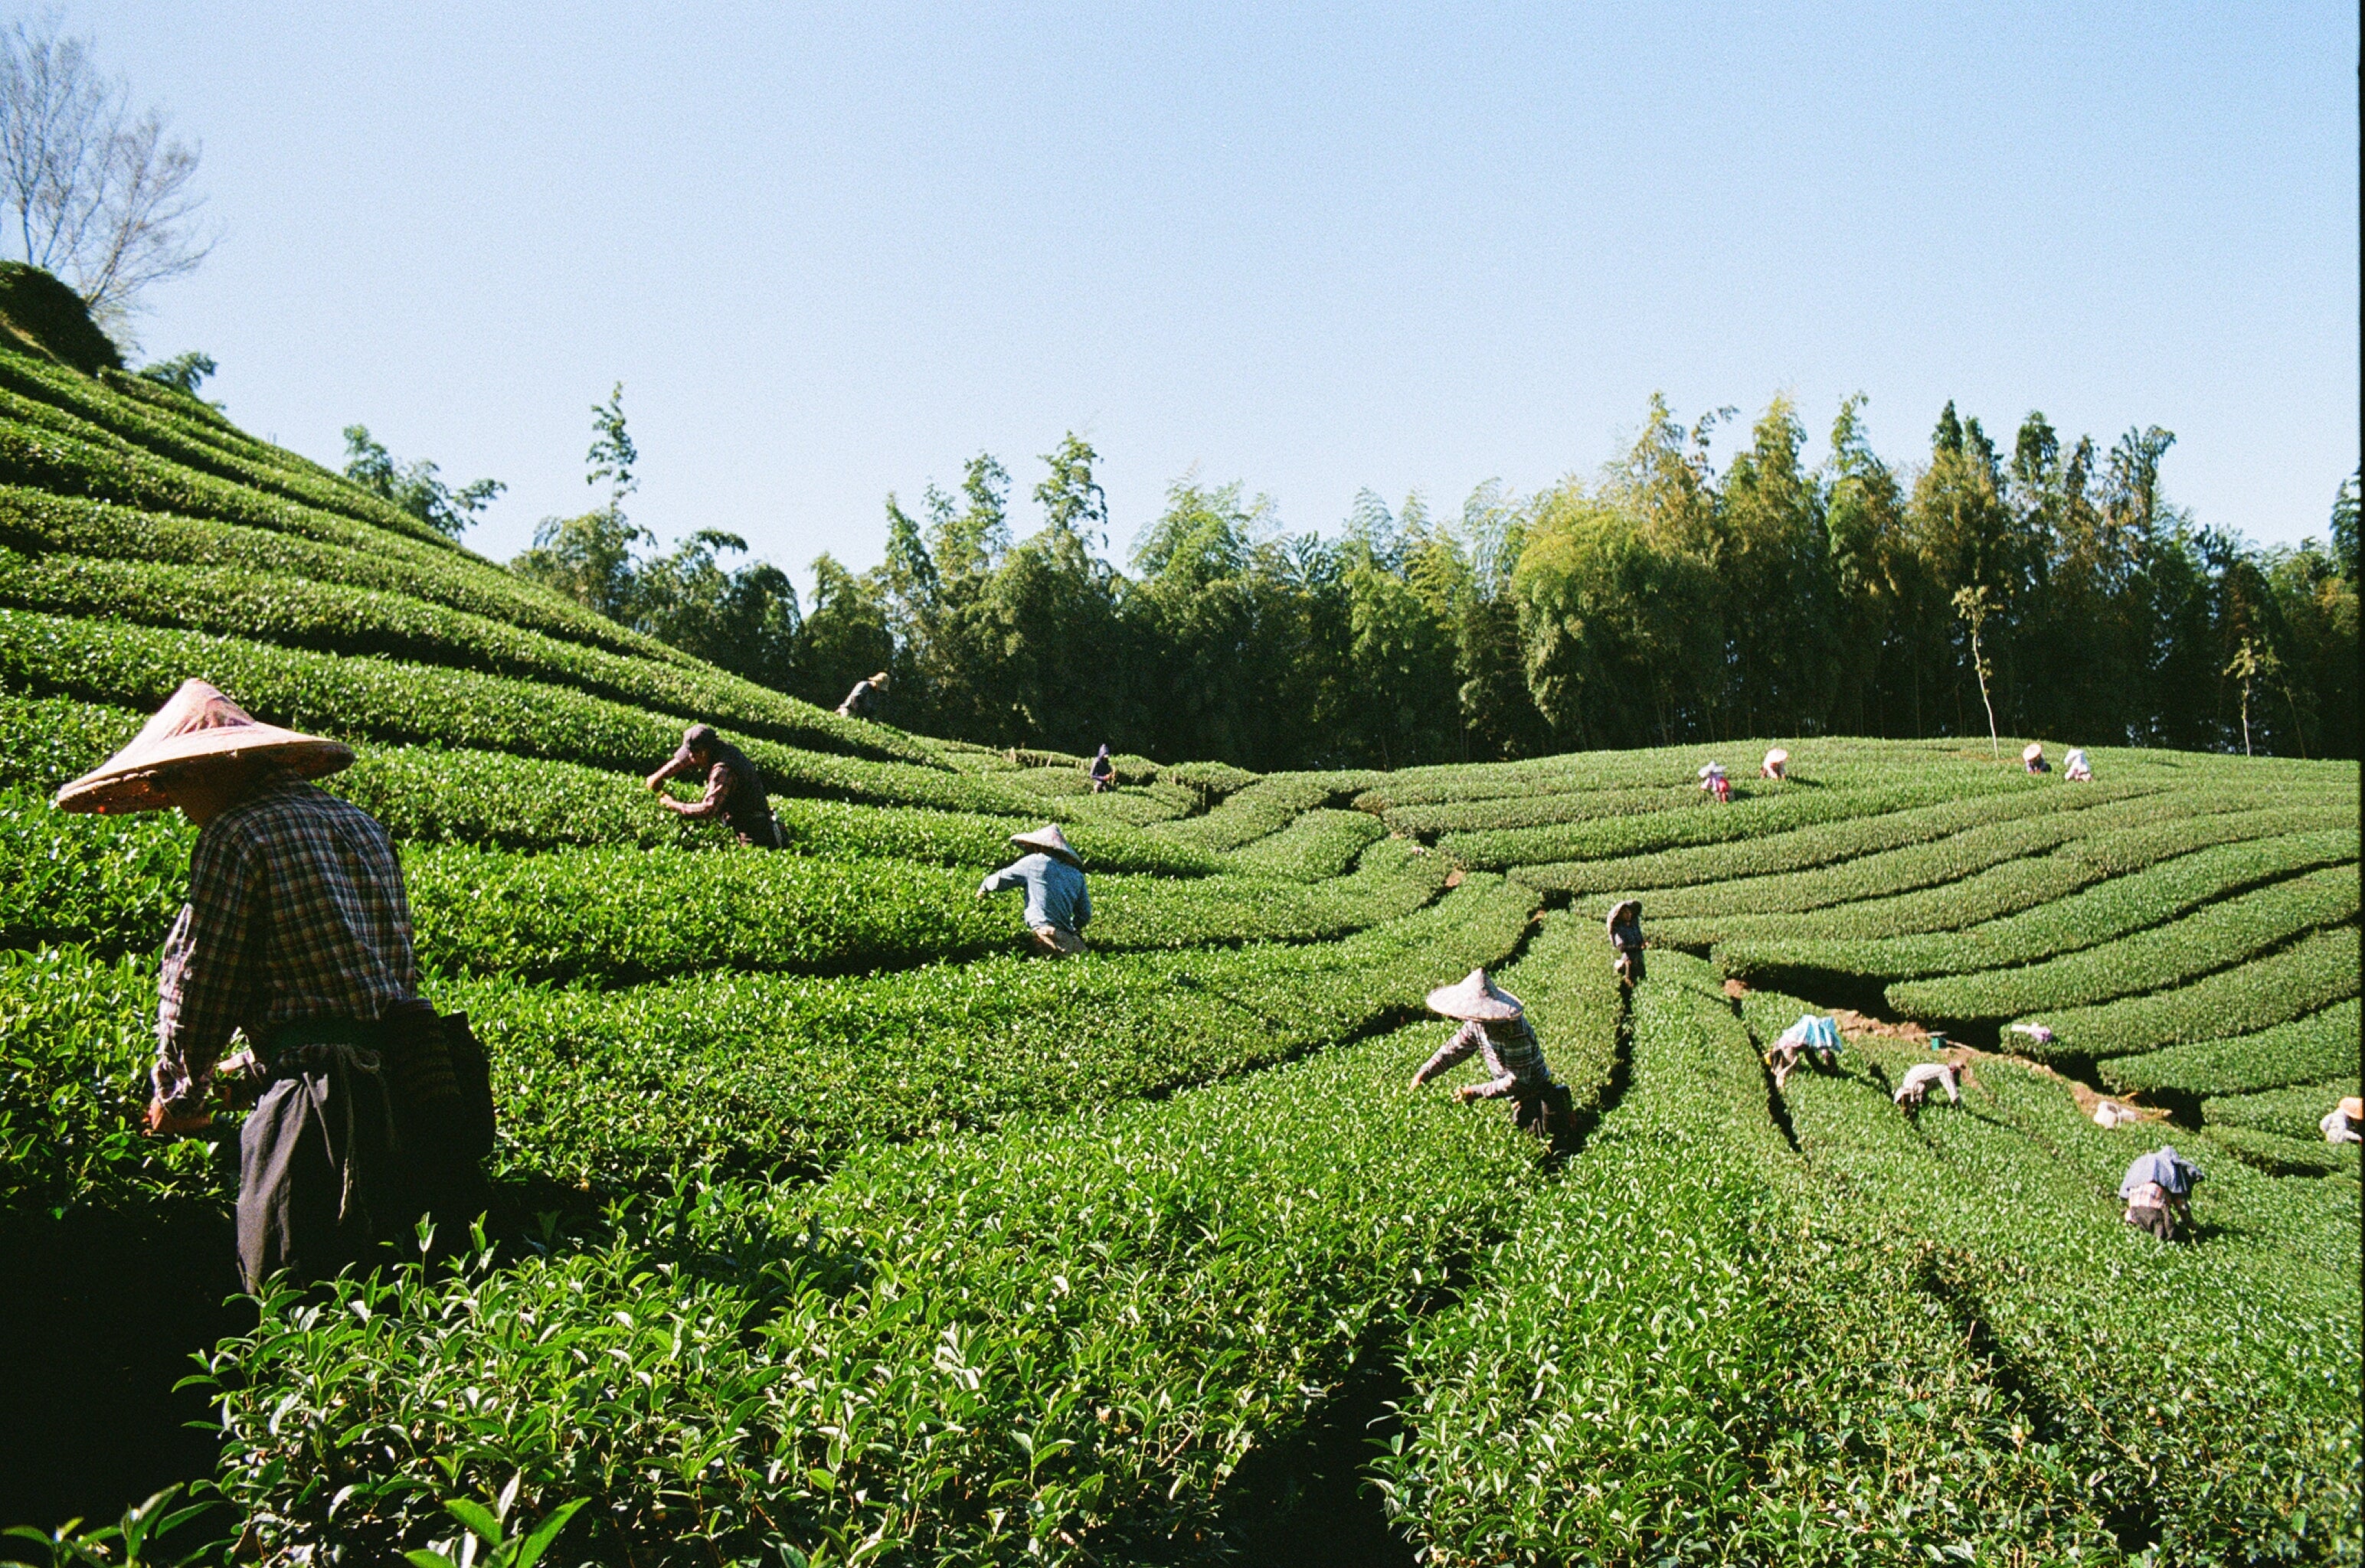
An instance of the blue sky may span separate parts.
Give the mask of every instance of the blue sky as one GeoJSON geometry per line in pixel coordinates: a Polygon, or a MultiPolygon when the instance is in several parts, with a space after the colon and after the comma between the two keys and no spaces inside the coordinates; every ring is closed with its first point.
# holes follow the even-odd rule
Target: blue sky
{"type": "Polygon", "coordinates": [[[643,464],[633,516],[666,540],[702,526],[732,529],[798,575],[824,549],[859,567],[879,558],[883,495],[947,483],[981,449],[1012,469],[1025,532],[1043,454],[1073,427],[1099,448],[1119,558],[1185,473],[1271,494],[1288,527],[1335,529],[1361,487],[1450,508],[1489,476],[1527,492],[1618,452],[1656,389],[1685,417],[1788,393],[1820,439],[1843,395],[1863,390],[1879,451],[1912,462],[1949,397],[2001,439],[2034,407],[2071,436],[2157,422],[2177,431],[2166,487],[2202,521],[2275,542],[2317,532],[2359,450],[2357,10],[2340,6],[1293,7],[623,6],[357,6],[73,0],[64,20],[206,146],[203,182],[222,241],[198,276],[158,288],[140,331],[150,358],[202,347],[223,365],[210,390],[245,427],[332,464],[353,420],[457,482],[489,474],[511,487],[468,542],[505,558],[546,514],[582,510],[589,406],[620,379],[643,464]]]}

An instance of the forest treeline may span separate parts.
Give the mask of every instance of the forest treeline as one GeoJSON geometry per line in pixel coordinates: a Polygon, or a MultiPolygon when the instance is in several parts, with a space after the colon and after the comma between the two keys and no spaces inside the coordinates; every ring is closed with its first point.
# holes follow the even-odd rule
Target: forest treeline
{"type": "Polygon", "coordinates": [[[914,509],[889,496],[884,562],[858,574],[823,555],[809,609],[774,566],[720,565],[736,537],[710,532],[642,561],[591,516],[551,524],[519,569],[749,678],[831,705],[872,670],[893,672],[888,719],[909,729],[989,744],[1226,761],[1254,768],[1392,766],[1746,736],[1985,734],[1990,701],[2001,730],[2064,743],[2241,749],[2320,756],[2357,756],[2357,478],[2339,488],[2326,545],[2263,548],[2193,520],[2161,493],[2169,431],[2133,429],[2105,450],[2029,414],[2006,452],[1949,403],[1924,457],[1895,465],[1871,451],[1856,398],[1838,410],[1825,463],[1805,465],[1806,430],[1791,403],[1777,398],[1720,472],[1709,439],[1728,409],[1685,426],[1655,398],[1632,448],[1604,471],[1522,498],[1483,486],[1452,516],[1362,494],[1337,538],[1287,532],[1238,485],[1179,479],[1122,571],[1104,557],[1108,521],[1091,446],[1071,433],[1045,460],[1039,532],[1013,538],[1008,471],[981,454],[951,493],[930,485],[914,509]]]}

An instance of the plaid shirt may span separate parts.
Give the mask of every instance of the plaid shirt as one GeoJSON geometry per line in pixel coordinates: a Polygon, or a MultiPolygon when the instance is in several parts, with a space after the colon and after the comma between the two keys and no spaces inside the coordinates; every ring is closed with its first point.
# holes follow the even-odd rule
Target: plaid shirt
{"type": "Polygon", "coordinates": [[[376,1020],[390,1002],[414,996],[416,978],[409,914],[398,860],[383,828],[364,812],[309,784],[280,774],[205,826],[191,856],[189,897],[165,942],[161,972],[154,1092],[175,1114],[199,1114],[214,1064],[235,1028],[264,1048],[272,1026],[309,1019],[376,1020]]]}
{"type": "Polygon", "coordinates": [[[1475,1053],[1481,1054],[1495,1077],[1471,1090],[1473,1098],[1495,1098],[1543,1088],[1552,1081],[1535,1032],[1523,1016],[1492,1023],[1468,1022],[1420,1069],[1416,1081],[1424,1083],[1475,1053]]]}

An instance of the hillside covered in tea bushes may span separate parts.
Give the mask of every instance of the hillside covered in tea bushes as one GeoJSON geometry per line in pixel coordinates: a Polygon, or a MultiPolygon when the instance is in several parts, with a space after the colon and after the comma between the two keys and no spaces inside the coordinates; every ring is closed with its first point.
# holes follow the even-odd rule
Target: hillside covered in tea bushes
{"type": "Polygon", "coordinates": [[[187,397],[121,372],[73,369],[28,339],[0,341],[0,1398],[13,1438],[0,1524],[106,1520],[170,1483],[211,1506],[174,1538],[241,1561],[377,1562],[457,1540],[471,1505],[521,1530],[575,1507],[544,1561],[622,1564],[1295,1562],[2314,1562],[2359,1559],[2359,1161],[2315,1126],[2359,1081],[2358,767],[2098,747],[2093,784],[2022,772],[2018,744],[1791,739],[1788,781],[1743,780],[1766,741],[1381,772],[1278,773],[1122,756],[1116,790],[1090,794],[1080,756],[981,748],[846,720],[693,661],[519,579],[187,397]],[[399,1270],[229,1305],[235,1145],[140,1137],[160,942],[181,900],[193,833],[177,816],[67,817],[47,803],[187,677],[212,680],[261,717],[350,740],[360,760],[331,781],[398,840],[431,1000],[468,1014],[491,1053],[502,1121],[485,1242],[455,1271],[399,1270]],[[1409,1075],[1448,1035],[1421,997],[1482,964],[1524,999],[1580,1125],[1557,1152],[1409,1075]],[[657,810],[640,783],[694,719],[715,722],[765,770],[790,850],[757,854],[657,810]],[[969,896],[1016,830],[1059,822],[1093,871],[1092,951],[1057,965],[1026,958],[1015,907],[969,896]],[[2115,1185],[2129,1159],[2168,1138],[2205,1169],[2192,1244],[2167,1247],[2120,1224],[2115,1185]],[[1962,1104],[1904,1117],[1889,1092],[1934,1030],[1979,1050],[1962,1104]],[[1854,1009],[1839,1071],[1771,1083],[1759,1055],[1800,1012],[1854,1009]],[[1599,922],[1621,896],[1644,901],[1650,978],[1620,994],[1599,922]],[[2168,1116],[2107,1131],[2087,1114],[2099,1092],[2168,1116]],[[1692,784],[1711,757],[1743,779],[1721,806],[1692,784]]]}

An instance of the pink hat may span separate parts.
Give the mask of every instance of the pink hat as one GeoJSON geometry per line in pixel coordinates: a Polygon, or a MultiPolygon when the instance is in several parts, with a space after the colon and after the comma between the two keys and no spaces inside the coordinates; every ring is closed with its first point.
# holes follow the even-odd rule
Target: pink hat
{"type": "Polygon", "coordinates": [[[185,765],[263,758],[303,778],[321,777],[350,766],[355,756],[347,745],[259,722],[209,683],[189,678],[143,726],[131,742],[98,767],[61,788],[53,803],[60,810],[81,812],[119,812],[166,809],[173,801],[158,785],[162,776],[185,765]]]}
{"type": "Polygon", "coordinates": [[[1467,1021],[1492,1022],[1506,1021],[1522,1016],[1523,1006],[1519,999],[1492,983],[1483,969],[1474,969],[1463,981],[1433,990],[1426,999],[1428,1007],[1444,1016],[1467,1021]]]}

